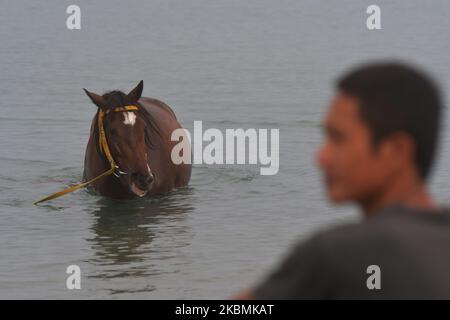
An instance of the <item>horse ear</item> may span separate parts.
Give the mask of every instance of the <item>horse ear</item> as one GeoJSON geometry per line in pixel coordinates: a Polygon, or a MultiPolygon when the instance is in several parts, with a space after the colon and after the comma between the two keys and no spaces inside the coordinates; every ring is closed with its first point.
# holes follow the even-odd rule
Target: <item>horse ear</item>
{"type": "Polygon", "coordinates": [[[92,92],[89,92],[87,89],[83,88],[83,89],[88,96],[96,106],[102,109],[105,109],[107,106],[106,102],[103,98],[103,97],[99,95],[92,92]]]}
{"type": "Polygon", "coordinates": [[[137,86],[132,90],[128,93],[127,97],[132,101],[137,102],[141,97],[143,89],[143,80],[141,80],[137,86]]]}

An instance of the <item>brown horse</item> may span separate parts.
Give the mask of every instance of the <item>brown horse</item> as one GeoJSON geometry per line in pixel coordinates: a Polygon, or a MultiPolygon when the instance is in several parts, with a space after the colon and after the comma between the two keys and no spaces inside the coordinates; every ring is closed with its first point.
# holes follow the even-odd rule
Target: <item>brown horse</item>
{"type": "MultiPolygon", "coordinates": [[[[90,135],[86,149],[83,178],[86,181],[98,176],[111,168],[111,157],[117,169],[114,175],[109,175],[92,183],[91,187],[96,190],[102,195],[120,199],[148,196],[167,193],[173,189],[187,185],[191,174],[191,164],[174,164],[171,159],[171,151],[178,141],[171,141],[171,134],[175,129],[182,128],[171,108],[166,104],[156,99],[141,97],[143,86],[143,80],[128,94],[118,91],[111,91],[101,96],[83,89],[98,109],[91,126],[90,135]],[[105,149],[101,142],[102,130],[107,144],[105,149]],[[110,156],[106,155],[109,150],[110,156]]],[[[187,140],[187,135],[182,137],[187,140]]]]}

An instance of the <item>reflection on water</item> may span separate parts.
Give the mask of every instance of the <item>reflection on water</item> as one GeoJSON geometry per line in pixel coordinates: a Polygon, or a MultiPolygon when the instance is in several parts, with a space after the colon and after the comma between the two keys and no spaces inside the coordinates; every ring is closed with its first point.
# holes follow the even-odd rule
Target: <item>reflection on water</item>
{"type": "MultiPolygon", "coordinates": [[[[94,218],[91,230],[94,236],[89,240],[94,256],[86,262],[95,266],[96,270],[89,278],[107,280],[125,278],[146,280],[144,278],[157,275],[165,271],[160,269],[153,262],[157,259],[164,259],[164,255],[170,258],[170,248],[165,247],[157,247],[154,243],[159,236],[163,237],[170,235],[173,241],[170,245],[174,248],[184,247],[189,243],[183,240],[189,233],[182,223],[188,213],[194,210],[191,197],[193,188],[183,188],[170,195],[149,199],[141,199],[120,201],[104,198],[100,198],[97,202],[95,210],[91,212],[94,218]]],[[[154,287],[150,285],[145,286],[144,289],[138,289],[135,284],[129,288],[119,290],[115,289],[110,291],[114,293],[152,291],[154,287]]]]}

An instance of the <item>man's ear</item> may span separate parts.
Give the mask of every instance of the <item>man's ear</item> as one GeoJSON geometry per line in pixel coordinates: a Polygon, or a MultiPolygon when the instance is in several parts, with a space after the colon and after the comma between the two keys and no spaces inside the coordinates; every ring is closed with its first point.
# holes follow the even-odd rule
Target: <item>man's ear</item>
{"type": "Polygon", "coordinates": [[[141,80],[137,86],[127,94],[129,95],[127,95],[128,99],[129,99],[134,102],[137,102],[141,97],[143,89],[143,80],[141,80]]]}
{"type": "Polygon", "coordinates": [[[98,107],[102,109],[106,109],[107,108],[107,104],[103,97],[99,95],[92,92],[89,92],[87,89],[83,88],[83,89],[94,104],[98,107]]]}
{"type": "Polygon", "coordinates": [[[409,163],[414,163],[415,153],[415,149],[416,147],[413,138],[409,134],[401,132],[397,132],[388,137],[385,145],[384,152],[387,157],[388,161],[400,167],[401,166],[403,167],[409,163]]]}

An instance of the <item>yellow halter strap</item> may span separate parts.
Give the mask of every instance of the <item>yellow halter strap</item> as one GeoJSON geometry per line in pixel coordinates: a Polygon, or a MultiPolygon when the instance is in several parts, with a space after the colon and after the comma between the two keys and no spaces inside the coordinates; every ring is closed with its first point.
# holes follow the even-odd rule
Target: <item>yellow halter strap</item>
{"type": "MultiPolygon", "coordinates": [[[[114,173],[118,168],[111,154],[104,129],[103,122],[104,115],[110,113],[110,110],[108,109],[104,111],[100,109],[98,113],[99,142],[100,152],[104,153],[107,159],[110,164],[110,169],[97,176],[90,180],[62,190],[58,192],[52,194],[33,203],[35,205],[39,203],[57,198],[74,191],[83,188],[96,181],[102,178],[110,175],[114,173]]],[[[139,110],[137,106],[129,105],[130,106],[118,107],[112,110],[114,112],[123,112],[139,110]]]]}

